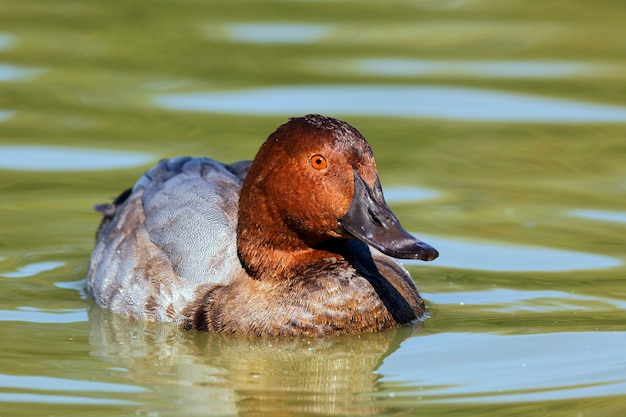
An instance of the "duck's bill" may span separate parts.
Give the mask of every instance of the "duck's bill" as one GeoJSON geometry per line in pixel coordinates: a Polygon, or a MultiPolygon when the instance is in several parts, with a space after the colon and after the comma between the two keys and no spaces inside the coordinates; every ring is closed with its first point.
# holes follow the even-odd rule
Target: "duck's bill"
{"type": "MultiPolygon", "coordinates": [[[[379,198],[374,197],[374,193],[355,171],[354,176],[354,196],[346,215],[338,221],[339,227],[338,233],[357,239],[373,247],[383,253],[394,258],[430,261],[438,257],[438,251],[431,246],[419,240],[404,230],[395,216],[382,198],[382,191],[378,189],[379,198]]],[[[380,187],[377,182],[376,187],[380,187]]]]}

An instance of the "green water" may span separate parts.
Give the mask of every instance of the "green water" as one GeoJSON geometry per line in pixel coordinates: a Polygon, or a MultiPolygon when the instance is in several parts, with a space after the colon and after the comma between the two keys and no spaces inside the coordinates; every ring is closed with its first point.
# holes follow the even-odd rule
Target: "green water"
{"type": "Polygon", "coordinates": [[[365,415],[528,416],[618,416],[626,413],[626,36],[626,10],[622,1],[365,1],[85,1],[0,1],[0,400],[0,416],[365,415]],[[178,155],[209,156],[227,162],[251,158],[267,135],[290,116],[319,111],[344,119],[361,130],[373,146],[388,201],[406,228],[436,247],[442,255],[436,262],[407,265],[429,305],[430,317],[420,326],[367,335],[313,340],[252,339],[186,332],[164,325],[129,322],[91,305],[82,288],[98,218],[91,206],[108,201],[160,158],[178,155]]]}

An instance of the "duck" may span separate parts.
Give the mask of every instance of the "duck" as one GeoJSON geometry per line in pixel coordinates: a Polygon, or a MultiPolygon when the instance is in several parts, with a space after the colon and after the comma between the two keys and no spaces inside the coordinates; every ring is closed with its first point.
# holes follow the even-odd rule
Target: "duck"
{"type": "Polygon", "coordinates": [[[385,201],[372,149],[361,133],[346,122],[325,115],[310,114],[290,119],[274,131],[261,146],[253,160],[227,164],[203,157],[176,157],[160,161],[111,203],[96,206],[102,217],[89,263],[86,288],[97,304],[129,319],[168,323],[190,330],[261,336],[323,336],[371,332],[417,323],[425,316],[426,308],[413,280],[399,259],[431,261],[438,256],[437,250],[406,231],[385,201]]]}

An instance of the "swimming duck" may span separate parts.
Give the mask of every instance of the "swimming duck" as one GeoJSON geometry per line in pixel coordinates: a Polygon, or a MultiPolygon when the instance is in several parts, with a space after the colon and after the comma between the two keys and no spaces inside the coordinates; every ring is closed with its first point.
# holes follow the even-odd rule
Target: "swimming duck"
{"type": "Polygon", "coordinates": [[[431,261],[439,255],[435,249],[406,232],[385,202],[371,148],[359,131],[345,122],[321,115],[308,115],[291,119],[270,135],[260,148],[254,160],[225,164],[206,158],[181,157],[163,160],[144,174],[132,188],[123,192],[113,203],[95,207],[103,214],[89,266],[87,289],[99,305],[133,319],[167,322],[189,329],[257,335],[288,336],[316,336],[377,331],[414,322],[424,315],[425,306],[410,275],[395,258],[431,261]]]}

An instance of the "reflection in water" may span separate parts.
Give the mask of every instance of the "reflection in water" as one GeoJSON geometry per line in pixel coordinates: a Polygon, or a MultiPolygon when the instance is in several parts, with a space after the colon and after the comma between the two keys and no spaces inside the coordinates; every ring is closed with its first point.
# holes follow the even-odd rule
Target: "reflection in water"
{"type": "Polygon", "coordinates": [[[362,59],[344,64],[346,70],[361,72],[368,74],[390,76],[429,76],[446,77],[451,76],[474,77],[523,78],[557,78],[587,76],[605,72],[606,68],[602,66],[589,64],[581,62],[559,61],[460,61],[448,60],[444,61],[411,59],[382,59],[362,59]]]}
{"type": "Polygon", "coordinates": [[[588,312],[598,310],[614,311],[615,308],[626,310],[626,301],[578,294],[552,290],[542,290],[526,291],[501,288],[484,291],[476,291],[441,293],[433,293],[423,294],[428,301],[438,304],[456,304],[466,306],[483,306],[484,311],[489,311],[503,313],[513,313],[522,311],[541,312],[546,312],[568,310],[583,310],[588,312]]]}
{"type": "Polygon", "coordinates": [[[56,309],[54,313],[39,310],[31,308],[21,308],[18,310],[0,310],[0,321],[11,321],[31,323],[74,323],[85,322],[88,318],[84,309],[56,309]]]}
{"type": "Polygon", "coordinates": [[[42,272],[53,270],[62,266],[66,264],[65,262],[53,261],[46,262],[41,262],[33,263],[20,267],[18,270],[10,272],[0,272],[0,276],[8,278],[22,278],[27,277],[34,276],[42,272]]]}
{"type": "MultiPolygon", "coordinates": [[[[101,398],[88,398],[77,396],[70,396],[60,395],[56,393],[46,394],[39,394],[17,393],[0,393],[0,402],[12,403],[41,404],[60,404],[83,405],[123,405],[127,406],[135,403],[130,402],[101,398]]],[[[66,379],[58,379],[57,383],[65,384],[66,379]]],[[[64,385],[59,385],[60,387],[64,387],[64,385]]],[[[59,391],[58,387],[55,391],[59,391]]]]}
{"type": "MultiPolygon", "coordinates": [[[[504,21],[500,18],[488,20],[481,19],[470,22],[461,20],[457,16],[452,19],[421,19],[417,22],[411,18],[410,23],[398,21],[376,20],[377,16],[373,16],[375,24],[361,22],[347,23],[344,18],[342,24],[337,24],[337,20],[327,10],[324,17],[307,21],[291,21],[294,23],[283,23],[272,21],[260,21],[245,23],[225,24],[226,32],[232,40],[250,43],[289,43],[289,36],[297,38],[304,36],[307,42],[323,42],[327,45],[332,45],[333,50],[339,47],[365,46],[370,48],[382,47],[392,51],[407,49],[418,50],[434,48],[439,56],[444,51],[466,48],[464,56],[468,53],[468,47],[477,47],[489,44],[491,52],[501,51],[500,45],[516,45],[525,49],[539,37],[542,41],[564,30],[560,23],[517,20],[508,19],[504,21]],[[324,36],[309,37],[300,34],[298,30],[282,30],[283,27],[290,28],[302,27],[307,28],[314,28],[322,32],[324,36]],[[312,23],[308,22],[325,22],[326,24],[312,23]]],[[[215,29],[210,27],[211,35],[216,36],[215,29]]],[[[346,54],[355,53],[346,51],[346,54]]]]}
{"type": "Polygon", "coordinates": [[[384,361],[379,371],[384,375],[380,383],[400,384],[401,389],[411,395],[419,392],[422,403],[509,403],[588,398],[623,394],[626,390],[626,364],[623,360],[624,341],[626,336],[625,332],[554,332],[556,333],[506,336],[484,333],[444,333],[408,339],[398,351],[384,361]],[[416,379],[415,370],[406,364],[412,363],[416,357],[429,359],[422,362],[420,368],[420,379],[426,387],[412,385],[416,379]]]}
{"type": "Polygon", "coordinates": [[[408,202],[426,200],[437,198],[441,196],[440,192],[427,188],[410,186],[400,187],[396,186],[384,187],[384,197],[386,201],[391,203],[408,202]]]}
{"type": "Polygon", "coordinates": [[[154,96],[157,104],[168,109],[205,112],[241,114],[276,115],[306,114],[314,112],[338,115],[361,115],[403,117],[414,117],[476,121],[553,122],[585,123],[594,122],[626,122],[626,107],[579,102],[474,88],[404,85],[323,85],[315,86],[270,87],[238,91],[158,95],[154,96]]]}
{"type": "MultiPolygon", "coordinates": [[[[509,244],[504,242],[494,242],[490,243],[460,239],[446,238],[421,234],[414,234],[421,239],[431,244],[439,250],[440,256],[428,265],[488,271],[509,271],[513,272],[530,271],[552,272],[612,268],[622,264],[620,260],[606,256],[540,247],[526,246],[509,244]]],[[[421,264],[420,261],[402,260],[406,264],[421,264]]]]}
{"type": "Polygon", "coordinates": [[[626,367],[617,351],[623,350],[624,333],[618,332],[572,332],[537,334],[500,335],[489,333],[450,332],[412,335],[408,328],[374,334],[326,339],[273,338],[251,338],[182,331],[167,325],[130,321],[93,306],[90,310],[90,342],[96,348],[91,354],[111,364],[109,374],[128,386],[149,388],[149,392],[135,398],[150,404],[160,404],[158,411],[169,415],[335,415],[379,415],[410,411],[431,404],[520,402],[561,400],[621,394],[626,388],[626,367]]]}
{"type": "Polygon", "coordinates": [[[302,338],[252,338],[183,331],[168,325],[129,321],[93,305],[90,309],[90,343],[96,347],[92,354],[112,363],[111,372],[126,380],[126,384],[150,387],[158,400],[170,403],[172,415],[269,415],[273,416],[301,414],[346,415],[376,415],[387,411],[372,396],[378,389],[378,376],[375,372],[385,358],[398,348],[401,342],[416,332],[417,328],[404,328],[379,333],[318,339],[302,338]]]}
{"type": "Polygon", "coordinates": [[[127,385],[93,381],[75,380],[63,378],[36,376],[26,376],[4,375],[0,374],[0,387],[9,387],[13,389],[41,391],[41,394],[23,393],[0,394],[0,401],[39,403],[93,404],[121,404],[128,405],[133,403],[124,401],[98,398],[87,398],[83,396],[70,396],[58,395],[59,388],[63,386],[63,391],[77,393],[94,392],[109,393],[145,392],[143,388],[127,385]],[[2,398],[10,396],[10,398],[2,398]]]}
{"type": "Polygon", "coordinates": [[[22,79],[26,79],[34,77],[42,73],[45,70],[39,69],[29,68],[23,67],[7,64],[0,64],[0,82],[4,82],[22,79]]]}
{"type": "Polygon", "coordinates": [[[6,34],[0,33],[0,50],[4,50],[8,49],[11,44],[13,43],[14,39],[12,36],[6,34]]]}
{"type": "Polygon", "coordinates": [[[15,113],[15,111],[5,110],[0,110],[0,122],[6,121],[7,120],[11,118],[15,113]]]}
{"type": "Polygon", "coordinates": [[[115,169],[137,166],[153,161],[154,157],[149,154],[133,152],[63,147],[41,146],[0,146],[0,169],[39,171],[81,171],[115,169]]]}
{"type": "Polygon", "coordinates": [[[326,25],[307,24],[297,23],[249,23],[247,24],[232,24],[227,26],[226,30],[229,38],[235,41],[251,43],[268,43],[273,44],[280,43],[285,44],[308,43],[314,42],[320,39],[329,32],[330,28],[326,25]]]}
{"type": "Polygon", "coordinates": [[[620,223],[626,223],[626,212],[611,211],[597,210],[584,210],[571,210],[567,213],[574,216],[586,219],[604,221],[620,223]]]}

